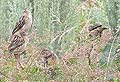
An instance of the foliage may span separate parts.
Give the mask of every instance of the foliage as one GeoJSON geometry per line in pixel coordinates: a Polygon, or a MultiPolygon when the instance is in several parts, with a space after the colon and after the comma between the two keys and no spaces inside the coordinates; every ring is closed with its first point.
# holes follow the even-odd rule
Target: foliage
{"type": "MultiPolygon", "coordinates": [[[[49,82],[51,79],[57,82],[104,82],[108,81],[119,82],[120,80],[120,51],[120,24],[119,20],[120,14],[120,0],[0,0],[0,82],[7,82],[11,79],[16,82],[49,82]],[[25,7],[29,8],[31,10],[33,18],[33,24],[28,33],[30,39],[29,43],[27,47],[29,52],[25,55],[21,55],[21,62],[25,65],[24,69],[17,70],[15,66],[16,64],[14,57],[11,59],[7,58],[7,54],[8,40],[10,34],[14,27],[16,22],[20,16],[21,12],[25,7]],[[39,54],[41,48],[47,48],[58,56],[58,58],[55,64],[44,68],[39,60],[41,60],[41,56],[39,54]],[[107,27],[108,29],[104,31],[101,38],[95,38],[93,42],[89,37],[86,27],[90,25],[90,24],[101,23],[103,27],[107,27]],[[49,73],[49,68],[52,68],[54,73],[52,74],[49,73]],[[113,34],[112,36],[111,31],[113,34]]],[[[48,60],[51,61],[52,59],[48,60]]]]}

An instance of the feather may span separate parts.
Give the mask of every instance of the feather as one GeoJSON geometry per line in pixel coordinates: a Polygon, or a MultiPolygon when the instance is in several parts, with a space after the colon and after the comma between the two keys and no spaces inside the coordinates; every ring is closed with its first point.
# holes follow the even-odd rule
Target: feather
{"type": "Polygon", "coordinates": [[[12,41],[11,42],[11,43],[8,47],[9,52],[11,55],[14,51],[16,49],[22,46],[25,42],[25,40],[21,37],[17,35],[15,35],[12,41]]]}
{"type": "Polygon", "coordinates": [[[15,27],[12,32],[12,36],[14,34],[19,30],[25,25],[25,17],[23,16],[21,17],[20,18],[18,22],[17,22],[15,27]]]}
{"type": "Polygon", "coordinates": [[[100,24],[96,24],[94,25],[90,25],[88,28],[89,32],[90,31],[94,30],[100,27],[102,27],[102,25],[100,24]]]}
{"type": "Polygon", "coordinates": [[[22,12],[22,13],[21,17],[20,17],[18,22],[16,23],[15,27],[12,32],[12,36],[13,35],[21,29],[25,31],[29,28],[31,27],[32,23],[32,16],[30,11],[26,9],[22,12]]]}

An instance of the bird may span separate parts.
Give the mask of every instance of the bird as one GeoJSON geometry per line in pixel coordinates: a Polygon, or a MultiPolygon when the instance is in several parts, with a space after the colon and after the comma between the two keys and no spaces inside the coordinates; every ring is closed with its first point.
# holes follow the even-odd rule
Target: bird
{"type": "Polygon", "coordinates": [[[50,50],[46,49],[43,49],[41,53],[43,57],[44,68],[45,67],[50,66],[55,64],[56,62],[56,58],[54,54],[54,52],[53,54],[50,50]]]}
{"type": "Polygon", "coordinates": [[[12,57],[14,55],[17,61],[17,69],[19,64],[21,68],[24,68],[21,62],[20,61],[20,55],[21,53],[26,51],[26,48],[29,41],[29,37],[28,39],[27,34],[24,30],[20,30],[19,32],[18,30],[18,33],[14,35],[11,41],[11,42],[8,47],[9,57],[12,57]]]}
{"type": "Polygon", "coordinates": [[[106,27],[102,27],[102,25],[100,24],[96,24],[92,25],[92,24],[88,27],[89,35],[90,37],[94,37],[98,36],[101,37],[102,36],[102,32],[106,29],[108,29],[106,27]]]}
{"type": "Polygon", "coordinates": [[[12,32],[12,36],[13,35],[20,30],[22,30],[27,31],[32,25],[32,15],[30,11],[26,8],[22,11],[22,14],[15,26],[15,27],[12,32]]]}

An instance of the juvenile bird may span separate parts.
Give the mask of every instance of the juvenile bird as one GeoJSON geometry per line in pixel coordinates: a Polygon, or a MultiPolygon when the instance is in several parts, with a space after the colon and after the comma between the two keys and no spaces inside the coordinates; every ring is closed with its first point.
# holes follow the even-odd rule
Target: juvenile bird
{"type": "Polygon", "coordinates": [[[21,16],[16,24],[14,30],[13,28],[12,35],[13,35],[20,30],[24,30],[25,31],[29,29],[31,27],[32,23],[32,16],[30,11],[26,8],[27,9],[24,9],[21,16]]]}
{"type": "Polygon", "coordinates": [[[108,29],[104,27],[103,28],[101,24],[94,24],[96,25],[91,25],[88,27],[89,35],[90,37],[94,37],[98,36],[101,37],[102,33],[105,29],[108,29]]]}
{"type": "MultiPolygon", "coordinates": [[[[20,65],[22,69],[23,67],[20,61],[20,54],[26,50],[26,47],[29,41],[28,37],[27,36],[26,32],[22,30],[20,31],[19,32],[13,36],[13,38],[11,39],[11,42],[10,45],[8,47],[9,56],[11,56],[14,55],[17,61],[17,66],[20,65]]],[[[17,67],[18,68],[18,67],[17,67]]]]}
{"type": "Polygon", "coordinates": [[[50,50],[46,49],[43,49],[41,53],[43,56],[44,62],[43,60],[44,66],[45,67],[49,66],[47,65],[52,65],[56,63],[56,58],[54,54],[54,52],[53,54],[50,50]]]}

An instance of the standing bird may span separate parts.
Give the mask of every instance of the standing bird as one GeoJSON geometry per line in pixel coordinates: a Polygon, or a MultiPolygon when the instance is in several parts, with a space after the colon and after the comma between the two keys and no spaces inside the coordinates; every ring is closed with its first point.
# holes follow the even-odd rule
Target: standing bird
{"type": "Polygon", "coordinates": [[[101,24],[94,24],[96,25],[91,25],[88,27],[89,35],[90,37],[94,37],[98,36],[101,37],[102,36],[102,32],[106,29],[108,29],[104,27],[103,28],[101,24]]]}
{"type": "Polygon", "coordinates": [[[31,27],[32,23],[32,16],[30,11],[26,8],[26,9],[23,10],[21,17],[20,17],[18,22],[16,23],[15,27],[12,32],[12,35],[10,37],[9,42],[10,40],[10,45],[8,46],[9,56],[12,56],[14,54],[15,57],[17,61],[17,66],[19,64],[21,67],[22,69],[23,67],[20,61],[20,54],[25,51],[26,51],[26,47],[29,41],[29,38],[27,36],[26,31],[31,27]]]}
{"type": "Polygon", "coordinates": [[[26,50],[26,47],[29,41],[29,40],[25,31],[21,30],[19,31],[17,31],[19,32],[12,37],[10,45],[8,46],[9,56],[12,56],[14,54],[15,57],[17,61],[17,69],[18,67],[18,63],[22,69],[23,67],[20,61],[20,54],[26,50]]]}
{"type": "Polygon", "coordinates": [[[20,18],[19,19],[19,20],[16,24],[14,30],[13,28],[12,35],[13,35],[20,30],[24,30],[25,31],[29,29],[31,27],[32,23],[32,17],[31,13],[28,9],[24,9],[20,18]]]}

